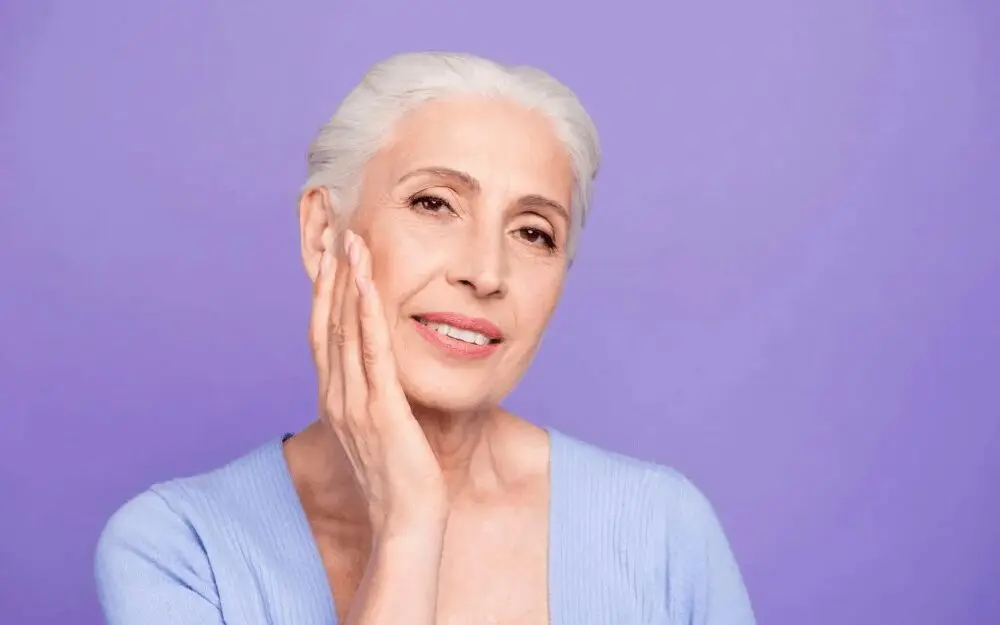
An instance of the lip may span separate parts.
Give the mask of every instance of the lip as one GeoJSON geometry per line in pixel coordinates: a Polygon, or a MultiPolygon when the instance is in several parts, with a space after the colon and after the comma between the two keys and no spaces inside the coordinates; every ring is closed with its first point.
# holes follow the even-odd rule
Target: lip
{"type": "Polygon", "coordinates": [[[457,313],[427,313],[413,316],[413,321],[419,334],[425,338],[428,342],[440,349],[449,356],[464,359],[479,359],[487,357],[494,353],[499,347],[502,339],[502,331],[494,324],[485,319],[468,317],[457,313]],[[440,333],[425,324],[434,323],[446,324],[456,328],[480,333],[491,339],[489,343],[482,345],[465,342],[440,333]]]}
{"type": "Polygon", "coordinates": [[[495,342],[503,339],[503,333],[501,329],[487,319],[469,317],[458,313],[446,312],[431,312],[413,315],[419,320],[431,323],[445,324],[460,329],[473,331],[484,335],[495,342]]]}

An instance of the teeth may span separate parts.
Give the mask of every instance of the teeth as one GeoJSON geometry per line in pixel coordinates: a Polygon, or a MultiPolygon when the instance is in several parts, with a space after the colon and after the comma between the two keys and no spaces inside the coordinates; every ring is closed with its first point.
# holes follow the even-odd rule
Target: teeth
{"type": "Polygon", "coordinates": [[[446,324],[436,323],[426,323],[427,326],[437,332],[458,340],[465,342],[482,346],[490,343],[490,339],[481,333],[452,327],[446,324]]]}

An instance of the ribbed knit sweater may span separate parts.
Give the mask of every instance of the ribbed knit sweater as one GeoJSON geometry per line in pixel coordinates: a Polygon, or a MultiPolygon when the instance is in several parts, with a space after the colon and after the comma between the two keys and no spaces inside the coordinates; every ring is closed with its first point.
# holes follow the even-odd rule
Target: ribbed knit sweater
{"type": "MultiPolygon", "coordinates": [[[[282,452],[282,439],[277,439],[216,471],[154,485],[125,504],[109,520],[99,540],[96,555],[96,576],[99,597],[108,625],[335,625],[338,621],[326,574],[282,452]]],[[[548,588],[550,625],[754,625],[755,621],[741,575],[714,510],[702,493],[676,470],[608,452],[551,430],[548,588]]]]}

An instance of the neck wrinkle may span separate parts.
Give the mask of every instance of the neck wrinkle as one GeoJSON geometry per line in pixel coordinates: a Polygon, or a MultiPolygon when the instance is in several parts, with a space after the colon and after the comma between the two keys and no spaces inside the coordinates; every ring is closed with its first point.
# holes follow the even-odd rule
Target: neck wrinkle
{"type": "MultiPolygon", "coordinates": [[[[319,419],[286,443],[286,454],[303,506],[315,521],[358,527],[367,525],[367,507],[362,493],[353,477],[353,469],[336,434],[325,420],[319,419]]],[[[472,413],[455,414],[429,409],[417,408],[412,411],[442,469],[452,502],[467,496],[487,495],[502,486],[501,471],[495,450],[501,411],[486,409],[472,413]]]]}

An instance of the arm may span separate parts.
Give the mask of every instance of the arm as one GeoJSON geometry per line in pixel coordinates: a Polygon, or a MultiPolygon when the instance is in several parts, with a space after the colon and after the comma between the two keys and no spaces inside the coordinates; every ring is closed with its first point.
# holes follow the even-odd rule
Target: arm
{"type": "Polygon", "coordinates": [[[185,520],[173,511],[165,500],[153,490],[148,490],[128,502],[113,515],[104,529],[98,542],[95,559],[95,574],[99,599],[107,625],[223,625],[218,598],[208,559],[195,532],[185,520]]]}
{"type": "Polygon", "coordinates": [[[694,625],[755,625],[756,623],[749,597],[735,558],[721,524],[710,502],[695,486],[688,482],[685,496],[684,525],[686,540],[687,562],[692,572],[690,593],[689,618],[682,622],[694,625]]]}
{"type": "Polygon", "coordinates": [[[440,560],[443,546],[443,525],[440,530],[430,527],[421,537],[415,534],[382,540],[375,545],[367,568],[344,625],[365,625],[409,623],[414,624],[426,623],[430,624],[435,622],[440,560]]]}
{"type": "Polygon", "coordinates": [[[409,405],[398,380],[385,313],[371,277],[371,257],[362,239],[348,231],[345,235],[346,267],[337,272],[331,231],[322,236],[327,247],[322,256],[316,280],[312,333],[321,386],[321,404],[325,417],[344,448],[366,500],[373,537],[373,548],[366,571],[346,618],[346,625],[433,625],[436,619],[439,571],[448,511],[447,489],[440,466],[409,405]]]}

